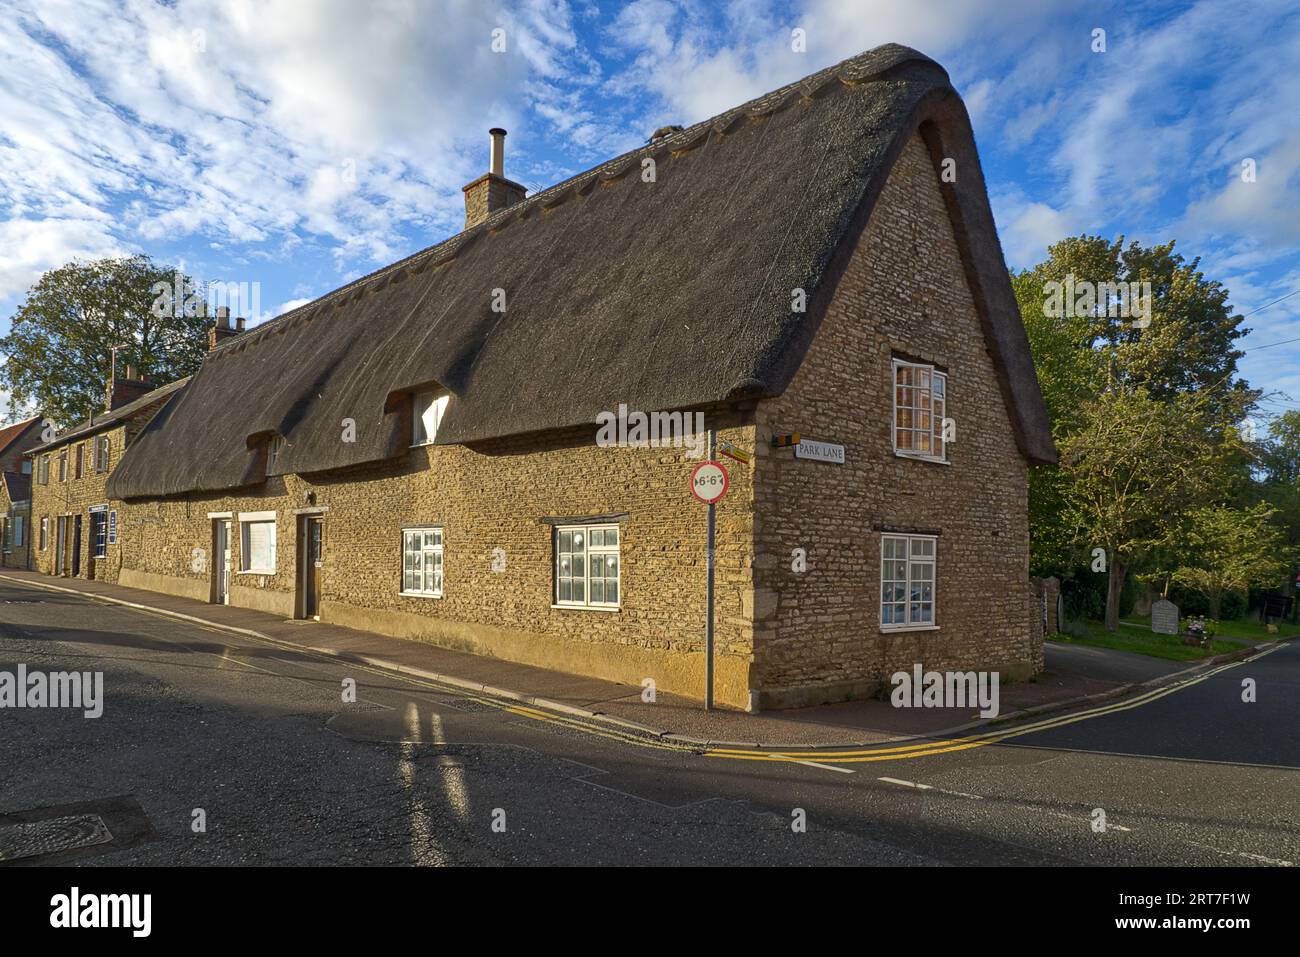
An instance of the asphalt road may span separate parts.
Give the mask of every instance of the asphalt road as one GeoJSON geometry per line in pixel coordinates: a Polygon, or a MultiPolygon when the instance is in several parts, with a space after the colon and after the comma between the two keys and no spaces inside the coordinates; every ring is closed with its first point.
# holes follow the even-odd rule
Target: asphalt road
{"type": "Polygon", "coordinates": [[[0,670],[92,670],[104,673],[104,712],[93,720],[72,709],[0,709],[0,824],[84,812],[100,812],[115,840],[18,863],[149,864],[507,864],[1242,865],[1300,863],[1300,647],[1294,644],[1153,700],[1068,722],[1053,718],[1040,730],[910,757],[862,753],[782,758],[691,753],[593,723],[544,713],[162,617],[23,585],[0,581],[0,670]],[[1243,678],[1255,679],[1257,701],[1242,702],[1243,678]],[[356,681],[356,703],[342,700],[346,679],[356,681]]]}

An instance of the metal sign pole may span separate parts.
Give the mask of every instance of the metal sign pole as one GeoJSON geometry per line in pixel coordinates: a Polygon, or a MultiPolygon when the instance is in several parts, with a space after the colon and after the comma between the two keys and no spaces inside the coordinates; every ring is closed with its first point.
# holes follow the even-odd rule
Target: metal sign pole
{"type": "MultiPolygon", "coordinates": [[[[706,630],[706,671],[705,710],[713,710],[714,671],[714,559],[715,537],[715,504],[711,501],[707,507],[707,545],[706,630]]],[[[711,462],[715,459],[716,433],[711,428],[708,432],[708,457],[711,462]]]]}

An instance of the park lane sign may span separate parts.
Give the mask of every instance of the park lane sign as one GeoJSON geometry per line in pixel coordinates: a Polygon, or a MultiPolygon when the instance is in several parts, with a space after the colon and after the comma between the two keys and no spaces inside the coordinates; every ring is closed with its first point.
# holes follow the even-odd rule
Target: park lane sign
{"type": "Polygon", "coordinates": [[[795,447],[795,458],[845,465],[845,447],[840,444],[801,439],[795,447]]]}

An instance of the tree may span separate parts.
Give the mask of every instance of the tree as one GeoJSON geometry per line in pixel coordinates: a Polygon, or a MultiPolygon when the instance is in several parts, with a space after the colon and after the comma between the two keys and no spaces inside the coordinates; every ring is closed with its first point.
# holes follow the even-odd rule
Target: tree
{"type": "Polygon", "coordinates": [[[0,352],[7,358],[0,370],[0,384],[10,392],[12,404],[37,408],[62,429],[83,420],[103,408],[105,383],[109,376],[115,346],[120,370],[128,362],[158,385],[196,372],[206,353],[205,310],[192,280],[169,267],[160,266],[145,256],[71,263],[45,273],[30,290],[12,318],[12,331],[0,341],[0,352]]]}
{"type": "Polygon", "coordinates": [[[1217,487],[1222,470],[1222,445],[1212,439],[1204,403],[1192,394],[1159,401],[1144,392],[1113,389],[1081,405],[1079,430],[1059,440],[1060,469],[1068,486],[1065,512],[1056,519],[1065,522],[1075,541],[1108,575],[1105,627],[1112,632],[1118,629],[1120,595],[1128,572],[1168,542],[1171,520],[1205,502],[1217,487]]]}
{"type": "Polygon", "coordinates": [[[1230,592],[1246,592],[1251,586],[1272,584],[1288,565],[1283,531],[1269,523],[1275,512],[1266,505],[1262,503],[1247,509],[1237,509],[1220,506],[1205,507],[1195,511],[1187,542],[1191,563],[1178,568],[1173,574],[1173,580],[1201,592],[1208,599],[1211,618],[1219,618],[1223,596],[1230,592]]]}
{"type": "Polygon", "coordinates": [[[1249,458],[1237,428],[1260,397],[1236,376],[1242,317],[1229,309],[1226,290],[1176,253],[1172,242],[1149,247],[1084,235],[1053,243],[1047,260],[1012,277],[1061,461],[1060,467],[1033,469],[1030,476],[1031,568],[1034,574],[1068,576],[1099,547],[1106,552],[1108,576],[1107,628],[1117,628],[1119,595],[1129,572],[1159,560],[1167,570],[1183,564],[1176,530],[1185,524],[1189,510],[1206,503],[1209,485],[1218,482],[1221,492],[1238,490],[1249,483],[1249,458]]]}

